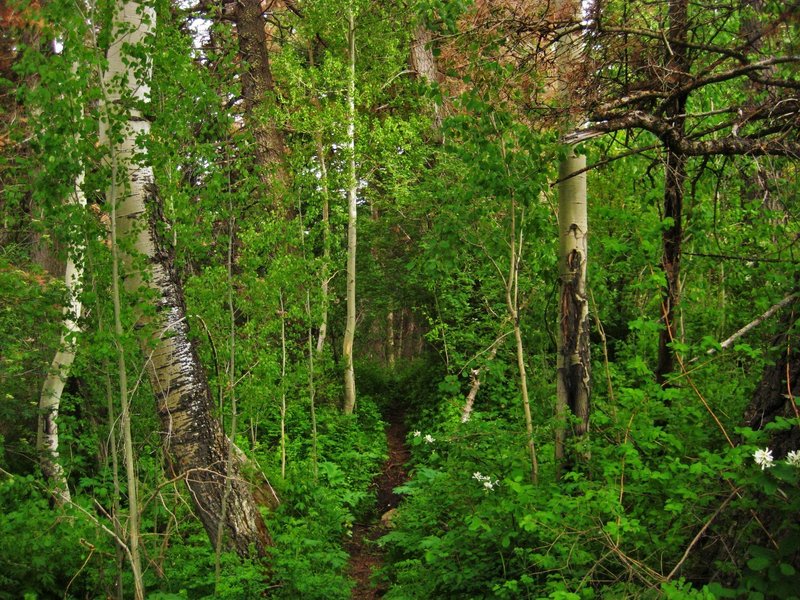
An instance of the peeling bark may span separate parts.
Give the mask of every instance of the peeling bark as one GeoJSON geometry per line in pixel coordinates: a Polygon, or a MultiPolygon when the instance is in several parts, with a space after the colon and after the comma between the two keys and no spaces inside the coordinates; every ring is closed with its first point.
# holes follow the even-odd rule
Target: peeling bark
{"type": "MultiPolygon", "coordinates": [[[[124,175],[120,177],[124,187],[116,207],[116,225],[120,239],[129,239],[138,254],[144,257],[148,264],[147,274],[138,271],[131,255],[122,255],[127,270],[126,289],[133,293],[143,285],[153,290],[156,296],[156,314],[148,321],[140,317],[139,327],[148,325],[151,336],[143,341],[148,375],[156,397],[164,450],[173,476],[185,478],[194,505],[212,543],[216,547],[226,481],[231,484],[222,530],[229,546],[242,556],[263,555],[271,542],[249,486],[241,477],[237,460],[230,471],[225,467],[230,444],[213,414],[212,396],[202,365],[190,339],[182,290],[173,265],[173,252],[160,198],[156,195],[152,168],[146,162],[146,150],[137,145],[137,140],[149,134],[149,122],[136,108],[128,107],[121,117],[125,122],[120,142],[114,146],[114,154],[124,175]]],[[[149,100],[148,71],[127,68],[121,55],[126,44],[139,45],[155,21],[154,13],[133,2],[124,3],[121,21],[132,26],[129,32],[114,43],[109,51],[109,70],[104,75],[108,92],[106,99],[110,106],[121,106],[125,96],[131,96],[141,104],[149,100]],[[125,82],[123,91],[114,83],[121,78],[125,82]]],[[[108,122],[101,125],[101,140],[109,145],[108,122]]]]}
{"type": "Polygon", "coordinates": [[[585,168],[586,161],[585,156],[577,156],[571,151],[560,166],[559,203],[560,273],[561,285],[557,365],[557,400],[556,409],[557,423],[555,447],[555,458],[559,471],[565,459],[565,450],[567,411],[578,419],[572,435],[582,436],[588,433],[591,385],[591,369],[589,335],[589,310],[586,286],[588,224],[586,198],[586,173],[569,176],[585,168]]]}

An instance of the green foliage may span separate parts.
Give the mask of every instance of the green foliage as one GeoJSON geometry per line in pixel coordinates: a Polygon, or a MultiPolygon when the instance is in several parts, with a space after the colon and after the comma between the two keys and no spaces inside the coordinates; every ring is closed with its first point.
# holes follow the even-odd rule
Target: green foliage
{"type": "Polygon", "coordinates": [[[346,416],[330,409],[318,411],[318,429],[320,433],[318,476],[313,477],[314,467],[308,457],[308,439],[303,445],[293,444],[286,481],[272,480],[283,502],[276,512],[267,515],[269,528],[273,533],[275,545],[271,552],[272,571],[278,587],[277,598],[349,598],[351,585],[346,575],[349,556],[342,548],[342,543],[351,536],[354,522],[367,520],[374,510],[375,498],[367,489],[385,459],[385,441],[383,435],[383,423],[378,416],[376,405],[362,393],[355,416],[346,416]]]}
{"type": "Polygon", "coordinates": [[[111,589],[114,564],[108,557],[113,556],[113,548],[110,538],[78,509],[55,511],[49,506],[48,498],[33,476],[19,476],[12,479],[0,479],[0,552],[0,598],[11,600],[24,597],[57,597],[78,598],[111,589]]]}
{"type": "MultiPolygon", "coordinates": [[[[283,502],[264,516],[275,544],[264,564],[223,553],[217,578],[213,551],[182,487],[171,480],[145,370],[148,356],[136,344],[156,310],[151,292],[126,294],[123,338],[112,337],[106,191],[111,179],[107,153],[96,141],[113,2],[101,2],[86,12],[70,0],[10,3],[24,18],[0,34],[0,598],[113,596],[118,573],[127,596],[133,582],[110,537],[112,512],[125,524],[127,483],[114,484],[108,400],[118,413],[116,358],[121,347],[134,377],[132,408],[148,598],[348,598],[348,546],[355,527],[377,519],[373,483],[387,456],[384,429],[388,416],[406,413],[409,480],[396,489],[404,499],[380,543],[386,553],[381,577],[389,598],[794,598],[800,558],[798,471],[781,456],[762,470],[752,456],[795,428],[795,388],[778,381],[786,413],[758,431],[740,427],[766,366],[796,350],[796,322],[777,314],[723,351],[721,342],[796,289],[797,161],[774,157],[690,157],[685,185],[678,338],[670,344],[681,365],[663,386],[655,377],[665,275],[660,265],[664,233],[675,221],[663,217],[663,157],[653,134],[632,132],[580,145],[594,167],[589,173],[589,272],[593,382],[590,436],[570,443],[567,471],[556,482],[553,454],[556,331],[558,327],[557,217],[552,186],[562,148],[546,90],[550,66],[540,68],[531,47],[562,37],[544,12],[509,12],[508,3],[420,0],[405,6],[356,0],[356,151],[359,213],[357,373],[358,404],[355,417],[340,415],[345,229],[347,48],[344,0],[314,0],[264,13],[273,87],[249,115],[240,100],[245,65],[230,16],[194,14],[159,0],[157,32],[131,55],[153,64],[151,102],[143,108],[152,133],[143,140],[164,207],[163,235],[181,285],[198,354],[207,371],[215,415],[253,462],[245,474],[257,482],[266,476],[283,502]],[[35,432],[39,389],[58,345],[66,289],[36,262],[62,262],[68,250],[84,267],[82,332],[59,414],[60,453],[76,506],[50,506],[36,469],[35,432]],[[506,287],[512,242],[522,246],[517,297],[541,482],[531,485],[506,287]],[[429,83],[409,68],[409,47],[420,25],[435,33],[432,48],[442,79],[429,83]],[[279,166],[258,164],[253,128],[267,124],[281,132],[286,151],[279,166]],[[89,209],[80,211],[66,201],[82,173],[89,209]],[[460,423],[465,397],[478,377],[481,384],[469,422],[460,423]],[[326,346],[310,360],[324,309],[330,318],[326,346]],[[323,199],[329,201],[330,223],[323,223],[323,199]]],[[[703,113],[703,128],[716,133],[736,122],[746,140],[752,116],[725,108],[766,94],[744,77],[691,91],[686,112],[703,113]]],[[[703,45],[739,47],[740,29],[785,8],[773,2],[761,8],[722,3],[724,27],[711,31],[704,6],[689,3],[697,66],[714,64],[703,45]]],[[[630,35],[624,64],[639,81],[660,38],[630,35]]],[[[764,39],[763,55],[778,45],[796,47],[797,27],[788,17],[764,39]]],[[[630,22],[664,32],[666,3],[639,10],[630,22]]],[[[600,8],[613,24],[630,4],[609,1],[600,8]]],[[[788,77],[796,61],[770,65],[769,77],[788,77]]],[[[618,51],[600,39],[586,52],[618,51]]],[[[615,92],[624,78],[602,72],[615,92]]],[[[112,114],[109,126],[118,137],[121,120],[112,114]]]]}

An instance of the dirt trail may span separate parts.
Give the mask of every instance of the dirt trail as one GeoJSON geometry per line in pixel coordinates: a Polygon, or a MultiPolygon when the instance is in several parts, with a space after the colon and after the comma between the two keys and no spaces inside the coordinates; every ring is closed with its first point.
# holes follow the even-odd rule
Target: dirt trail
{"type": "Polygon", "coordinates": [[[403,422],[403,412],[394,411],[386,415],[388,423],[386,430],[388,446],[388,458],[384,464],[382,471],[371,484],[376,491],[376,516],[371,523],[356,523],[353,527],[353,537],[347,548],[351,556],[350,561],[349,576],[357,582],[351,594],[354,600],[369,600],[381,598],[386,590],[373,587],[370,582],[370,577],[373,571],[382,565],[382,552],[375,541],[387,531],[385,524],[381,522],[381,516],[398,506],[401,497],[394,493],[393,489],[408,480],[404,466],[409,458],[409,452],[405,445],[406,428],[403,422]]]}

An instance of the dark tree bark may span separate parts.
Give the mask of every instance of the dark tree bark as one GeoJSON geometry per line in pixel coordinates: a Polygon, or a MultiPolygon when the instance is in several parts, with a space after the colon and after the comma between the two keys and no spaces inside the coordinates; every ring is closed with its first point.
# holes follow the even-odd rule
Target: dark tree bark
{"type": "Polygon", "coordinates": [[[239,0],[234,4],[233,20],[235,24],[238,37],[239,55],[245,67],[241,77],[241,86],[245,117],[249,128],[255,139],[255,152],[257,163],[266,169],[278,169],[279,178],[284,177],[282,163],[285,153],[283,134],[271,119],[262,114],[262,109],[275,100],[274,82],[271,70],[265,30],[264,3],[259,0],[239,0]]]}
{"type": "MultiPolygon", "coordinates": [[[[785,332],[775,338],[773,346],[777,355],[774,363],[765,368],[760,382],[754,393],[753,398],[744,415],[745,424],[753,429],[762,429],[765,425],[774,421],[777,417],[798,418],[797,398],[800,393],[800,336],[795,326],[798,304],[796,300],[785,312],[781,322],[785,332]]],[[[800,427],[794,426],[790,428],[773,432],[769,445],[776,459],[785,456],[787,452],[800,448],[800,427]]]]}
{"type": "MultiPolygon", "coordinates": [[[[664,218],[671,221],[662,233],[662,268],[665,274],[666,284],[662,291],[661,314],[664,321],[659,337],[658,365],[656,375],[660,383],[664,383],[666,378],[674,369],[674,354],[669,344],[676,339],[676,312],[680,299],[680,269],[682,237],[682,210],[686,172],[686,157],[679,149],[666,144],[664,196],[664,218]]],[[[688,0],[670,0],[669,7],[670,37],[680,43],[668,47],[666,84],[672,86],[682,87],[688,77],[691,65],[685,43],[688,37],[688,0]]],[[[678,94],[667,103],[665,113],[666,119],[681,136],[685,131],[685,112],[688,94],[678,94]]]]}
{"type": "Polygon", "coordinates": [[[223,533],[226,544],[242,556],[263,556],[271,541],[249,485],[240,474],[241,461],[235,461],[228,472],[227,465],[229,442],[214,414],[212,394],[203,368],[189,335],[184,299],[178,277],[174,269],[171,245],[159,235],[164,223],[161,202],[150,185],[148,196],[148,229],[141,232],[138,246],[140,250],[152,249],[147,253],[152,271],[152,286],[160,293],[157,302],[156,327],[148,362],[148,374],[156,395],[158,411],[162,426],[163,447],[173,475],[185,479],[198,514],[211,540],[212,546],[216,547],[226,481],[230,478],[231,488],[227,498],[223,533]]]}

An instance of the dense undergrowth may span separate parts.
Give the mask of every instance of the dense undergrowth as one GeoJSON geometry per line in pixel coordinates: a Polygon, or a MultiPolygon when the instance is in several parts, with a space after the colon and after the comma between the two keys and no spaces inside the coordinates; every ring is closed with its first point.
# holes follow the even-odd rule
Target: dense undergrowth
{"type": "MultiPolygon", "coordinates": [[[[626,388],[622,375],[613,379],[616,403],[597,398],[590,440],[579,449],[587,459],[555,481],[549,426],[543,424],[536,429],[540,470],[538,486],[531,484],[520,407],[489,392],[468,423],[460,423],[455,399],[435,387],[436,371],[428,368],[414,374],[416,380],[435,384],[410,389],[409,440],[413,454],[412,479],[400,489],[404,497],[391,532],[380,540],[390,557],[381,575],[392,584],[386,598],[713,598],[717,597],[796,598],[796,574],[800,529],[795,517],[800,504],[797,467],[783,462],[763,471],[753,461],[754,448],[765,444],[770,429],[790,427],[791,422],[780,422],[762,433],[736,427],[734,416],[725,421],[739,444],[731,449],[689,385],[665,390],[654,384],[626,388]],[[670,409],[654,399],[669,395],[670,409]]],[[[731,415],[737,414],[732,382],[718,382],[719,389],[731,393],[731,415]]],[[[738,402],[745,403],[748,389],[740,391],[738,402]]]]}
{"type": "MultiPolygon", "coordinates": [[[[146,559],[145,580],[149,599],[198,598],[259,598],[266,594],[279,598],[349,598],[352,584],[347,575],[348,555],[343,548],[352,533],[353,522],[372,518],[376,499],[370,485],[385,459],[386,448],[383,422],[376,402],[362,394],[357,415],[343,416],[336,406],[317,407],[318,442],[316,467],[312,455],[312,440],[304,428],[309,426],[307,411],[296,405],[288,415],[294,442],[288,445],[286,477],[281,479],[280,456],[268,433],[277,424],[263,421],[264,441],[252,453],[282,502],[276,510],[263,512],[274,543],[268,558],[268,571],[255,561],[244,561],[232,553],[222,553],[220,575],[215,574],[215,555],[204,530],[190,510],[182,485],[161,481],[159,486],[146,486],[142,514],[142,533],[146,559]]],[[[113,494],[110,467],[78,482],[72,505],[54,510],[40,479],[34,474],[0,478],[0,589],[0,599],[33,598],[90,598],[114,595],[117,574],[122,573],[106,515],[110,510],[113,494]]],[[[129,590],[132,585],[128,574],[122,574],[122,587],[129,590]]],[[[140,461],[141,469],[156,469],[144,456],[140,461]]],[[[251,474],[256,482],[264,478],[258,474],[251,474]]],[[[241,438],[240,444],[246,448],[249,440],[241,438]]]]}

